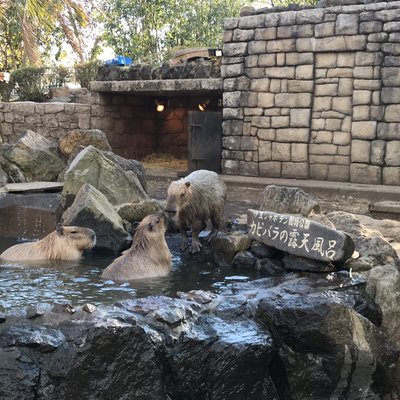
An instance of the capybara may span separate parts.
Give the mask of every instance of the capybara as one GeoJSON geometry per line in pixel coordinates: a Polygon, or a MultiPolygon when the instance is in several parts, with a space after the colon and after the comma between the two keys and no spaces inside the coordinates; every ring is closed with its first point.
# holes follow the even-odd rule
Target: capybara
{"type": "Polygon", "coordinates": [[[199,241],[199,233],[207,226],[207,222],[211,222],[211,231],[208,240],[210,241],[217,233],[219,229],[227,194],[227,187],[218,174],[212,171],[204,170],[199,170],[193,172],[184,178],[171,183],[168,189],[167,196],[166,212],[175,214],[177,223],[181,234],[181,249],[185,250],[188,245],[186,233],[187,228],[191,226],[192,234],[192,240],[190,251],[192,253],[200,251],[201,245],[199,241]]]}
{"type": "Polygon", "coordinates": [[[94,248],[96,241],[96,236],[94,231],[87,228],[75,226],[64,226],[61,224],[57,224],[56,229],[42,239],[36,242],[23,243],[14,245],[6,250],[0,255],[0,259],[12,261],[27,261],[54,260],[77,260],[81,258],[84,250],[94,248]]]}
{"type": "Polygon", "coordinates": [[[135,231],[131,247],[127,250],[119,257],[114,260],[102,273],[102,278],[118,281],[128,281],[166,275],[171,271],[172,257],[165,238],[166,226],[166,219],[163,213],[155,213],[145,217],[138,226],[135,231]]]}

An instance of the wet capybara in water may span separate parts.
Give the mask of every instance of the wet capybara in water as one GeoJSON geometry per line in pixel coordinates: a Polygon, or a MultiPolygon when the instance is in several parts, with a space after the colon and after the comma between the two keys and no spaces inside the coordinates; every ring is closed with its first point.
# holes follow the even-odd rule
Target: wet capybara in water
{"type": "Polygon", "coordinates": [[[166,225],[166,219],[163,213],[157,213],[146,216],[136,228],[131,247],[127,250],[119,257],[114,260],[102,273],[102,278],[118,281],[127,281],[139,279],[166,275],[170,272],[172,263],[172,257],[165,239],[166,225]]]}
{"type": "Polygon", "coordinates": [[[166,212],[174,214],[181,234],[181,249],[185,250],[188,245],[186,234],[186,229],[191,226],[192,234],[192,241],[190,250],[191,254],[200,251],[201,245],[199,241],[199,233],[206,227],[207,222],[211,222],[211,232],[209,236],[209,241],[216,235],[219,229],[227,194],[227,187],[218,174],[212,171],[204,170],[198,170],[179,180],[172,182],[168,188],[167,197],[166,212]]]}
{"type": "Polygon", "coordinates": [[[11,261],[25,261],[56,260],[77,260],[81,258],[84,250],[94,248],[96,241],[96,236],[94,231],[87,228],[75,226],[65,226],[58,224],[55,231],[52,232],[39,241],[26,243],[17,244],[7,249],[0,255],[0,259],[11,261]]]}

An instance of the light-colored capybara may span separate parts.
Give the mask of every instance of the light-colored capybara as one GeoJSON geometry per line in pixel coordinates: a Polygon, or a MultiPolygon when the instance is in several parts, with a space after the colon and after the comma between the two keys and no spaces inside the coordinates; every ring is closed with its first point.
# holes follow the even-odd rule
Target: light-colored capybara
{"type": "Polygon", "coordinates": [[[127,250],[119,257],[114,260],[102,273],[102,278],[118,281],[128,281],[146,278],[166,275],[170,272],[172,263],[172,257],[165,238],[166,226],[166,219],[163,213],[155,213],[145,217],[138,226],[135,231],[131,247],[127,250]]]}
{"type": "Polygon", "coordinates": [[[77,260],[81,258],[84,250],[94,248],[96,241],[96,236],[94,231],[87,228],[75,226],[64,226],[58,223],[56,229],[42,239],[36,242],[23,243],[14,245],[6,250],[0,255],[0,259],[11,261],[22,261],[59,260],[77,260]]]}
{"type": "Polygon", "coordinates": [[[192,240],[190,252],[194,253],[200,251],[201,245],[199,241],[199,233],[206,227],[208,222],[211,222],[211,231],[209,237],[209,241],[216,235],[219,229],[227,194],[227,187],[218,174],[212,171],[204,170],[199,170],[193,172],[184,178],[171,183],[168,189],[167,196],[166,212],[174,214],[181,234],[181,249],[185,250],[188,245],[186,233],[187,228],[191,226],[192,234],[192,240]]]}

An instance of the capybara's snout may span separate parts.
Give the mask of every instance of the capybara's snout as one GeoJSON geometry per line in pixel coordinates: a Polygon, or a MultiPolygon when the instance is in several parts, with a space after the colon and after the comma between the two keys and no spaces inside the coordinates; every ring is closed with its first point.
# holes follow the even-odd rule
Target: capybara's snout
{"type": "Polygon", "coordinates": [[[164,213],[171,214],[176,214],[176,206],[172,203],[174,202],[167,201],[167,203],[164,211],[166,212],[164,213]]]}
{"type": "Polygon", "coordinates": [[[157,212],[156,211],[155,215],[157,219],[157,223],[161,222],[162,221],[165,225],[167,218],[167,214],[163,211],[161,210],[157,212]]]}

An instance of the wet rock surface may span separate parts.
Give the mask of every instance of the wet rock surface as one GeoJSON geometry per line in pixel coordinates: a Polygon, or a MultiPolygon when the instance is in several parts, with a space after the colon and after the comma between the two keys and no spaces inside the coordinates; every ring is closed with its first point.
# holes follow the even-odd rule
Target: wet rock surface
{"type": "Polygon", "coordinates": [[[399,329],[400,321],[399,273],[396,253],[379,233],[372,230],[367,231],[349,213],[328,215],[329,222],[352,237],[367,271],[352,275],[348,264],[335,265],[334,273],[326,262],[301,259],[255,241],[251,242],[245,232],[228,234],[221,238],[221,255],[235,268],[235,263],[263,271],[270,277],[247,283],[233,284],[217,293],[198,291],[179,293],[179,299],[162,296],[123,301],[111,307],[99,307],[91,312],[69,305],[60,304],[52,310],[34,306],[20,316],[0,315],[0,399],[186,399],[336,399],[390,399],[400,395],[399,329]],[[229,254],[222,253],[225,248],[229,248],[229,254]]]}
{"type": "Polygon", "coordinates": [[[369,228],[361,224],[356,215],[344,212],[333,212],[326,215],[328,219],[334,224],[336,228],[345,232],[351,236],[355,244],[355,250],[361,255],[356,259],[350,260],[347,268],[351,268],[355,271],[363,271],[368,270],[378,265],[392,264],[400,267],[400,261],[397,252],[378,230],[369,228]]]}
{"type": "Polygon", "coordinates": [[[73,203],[62,215],[62,219],[66,225],[83,226],[92,229],[96,232],[96,245],[97,249],[115,252],[126,249],[129,245],[132,239],[130,233],[126,230],[122,220],[115,209],[108,201],[106,197],[98,190],[86,182],[81,187],[78,192],[73,203]]]}
{"type": "Polygon", "coordinates": [[[158,296],[126,301],[88,313],[79,309],[73,315],[55,308],[34,319],[10,315],[0,326],[0,399],[50,399],[63,398],[108,399],[112,398],[159,399],[272,399],[380,398],[399,389],[392,369],[398,364],[396,352],[386,346],[387,332],[381,328],[382,312],[365,290],[366,279],[361,276],[350,277],[347,273],[323,274],[294,273],[278,278],[267,278],[247,283],[234,283],[218,294],[201,291],[180,294],[180,299],[158,296]]]}
{"type": "Polygon", "coordinates": [[[28,237],[32,239],[41,239],[53,230],[60,219],[62,214],[61,203],[61,193],[5,193],[0,195],[0,236],[13,238],[28,237]]]}

